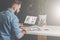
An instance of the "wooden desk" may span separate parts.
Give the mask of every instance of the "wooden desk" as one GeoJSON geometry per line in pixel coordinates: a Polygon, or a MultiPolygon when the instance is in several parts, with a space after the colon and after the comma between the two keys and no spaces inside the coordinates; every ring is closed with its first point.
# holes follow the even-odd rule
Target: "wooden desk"
{"type": "Polygon", "coordinates": [[[38,35],[38,39],[36,40],[47,40],[47,36],[44,36],[38,35]]]}
{"type": "MultiPolygon", "coordinates": [[[[47,36],[41,35],[37,35],[37,40],[47,40],[47,36]]],[[[30,40],[29,38],[28,40],[30,40]]],[[[33,33],[33,35],[34,35],[34,34],[33,33]]]]}

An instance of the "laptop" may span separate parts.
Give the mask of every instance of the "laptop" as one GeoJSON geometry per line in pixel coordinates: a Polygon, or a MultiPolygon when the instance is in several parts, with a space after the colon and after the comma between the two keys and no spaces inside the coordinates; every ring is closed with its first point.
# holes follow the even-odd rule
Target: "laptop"
{"type": "Polygon", "coordinates": [[[28,26],[32,26],[35,25],[37,18],[37,16],[26,16],[24,23],[24,25],[28,26]]]}

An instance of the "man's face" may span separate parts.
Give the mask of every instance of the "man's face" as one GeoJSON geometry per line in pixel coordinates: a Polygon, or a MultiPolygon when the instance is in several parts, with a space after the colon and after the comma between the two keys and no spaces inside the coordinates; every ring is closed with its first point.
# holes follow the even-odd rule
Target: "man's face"
{"type": "Polygon", "coordinates": [[[19,13],[21,8],[21,4],[18,4],[16,8],[16,13],[19,13]]]}

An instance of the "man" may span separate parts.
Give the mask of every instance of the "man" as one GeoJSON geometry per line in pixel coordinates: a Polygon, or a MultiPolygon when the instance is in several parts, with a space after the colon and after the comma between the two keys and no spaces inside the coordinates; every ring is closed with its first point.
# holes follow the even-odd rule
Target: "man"
{"type": "Polygon", "coordinates": [[[19,28],[20,24],[19,26],[19,21],[17,17],[14,13],[16,12],[17,14],[20,10],[21,6],[21,1],[19,0],[11,0],[9,4],[9,8],[7,10],[0,12],[0,40],[17,40],[24,36],[24,34],[25,34],[27,30],[25,30],[22,26],[22,31],[21,28],[19,28]]]}

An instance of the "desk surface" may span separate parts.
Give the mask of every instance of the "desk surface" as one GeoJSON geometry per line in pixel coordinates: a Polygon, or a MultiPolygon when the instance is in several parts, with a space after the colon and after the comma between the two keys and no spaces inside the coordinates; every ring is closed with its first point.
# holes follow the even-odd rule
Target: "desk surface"
{"type": "Polygon", "coordinates": [[[33,29],[28,32],[25,34],[37,35],[42,35],[51,36],[55,36],[60,37],[60,26],[45,26],[41,27],[37,26],[30,26],[32,27],[27,27],[31,29],[31,28],[33,29]],[[39,30],[34,30],[37,28],[41,29],[39,30]]]}

